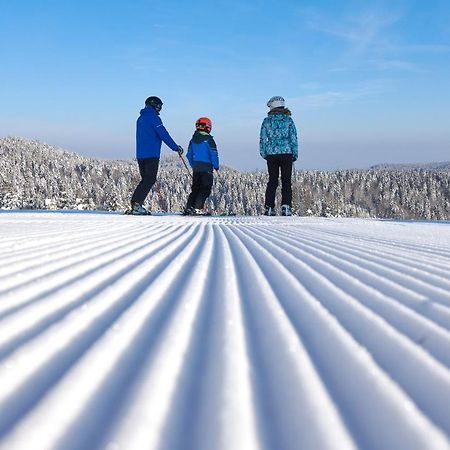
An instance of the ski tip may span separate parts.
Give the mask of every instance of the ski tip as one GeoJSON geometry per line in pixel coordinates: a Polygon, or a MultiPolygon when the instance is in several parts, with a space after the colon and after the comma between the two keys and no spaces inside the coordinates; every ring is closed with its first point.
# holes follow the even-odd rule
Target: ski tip
{"type": "Polygon", "coordinates": [[[137,214],[130,210],[125,210],[127,211],[123,212],[123,215],[140,216],[142,217],[143,216],[152,216],[152,214],[153,213],[149,212],[146,214],[137,214]]]}

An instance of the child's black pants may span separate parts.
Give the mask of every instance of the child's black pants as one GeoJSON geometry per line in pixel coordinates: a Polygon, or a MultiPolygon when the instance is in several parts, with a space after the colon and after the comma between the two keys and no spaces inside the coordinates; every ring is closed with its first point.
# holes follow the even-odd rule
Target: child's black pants
{"type": "Polygon", "coordinates": [[[187,201],[186,209],[192,207],[196,209],[203,209],[206,198],[210,195],[213,183],[213,174],[209,172],[199,171],[193,171],[193,181],[191,191],[187,201]]]}

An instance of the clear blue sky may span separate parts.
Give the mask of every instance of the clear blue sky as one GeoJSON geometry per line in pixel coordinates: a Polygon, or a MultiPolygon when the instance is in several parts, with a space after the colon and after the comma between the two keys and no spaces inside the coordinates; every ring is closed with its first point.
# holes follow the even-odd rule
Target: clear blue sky
{"type": "Polygon", "coordinates": [[[164,100],[162,119],[175,140],[185,147],[191,135],[196,117],[211,116],[222,162],[241,169],[264,168],[258,152],[259,127],[267,112],[266,101],[273,95],[284,95],[296,122],[300,138],[300,157],[297,168],[322,169],[364,167],[383,162],[426,162],[450,160],[450,2],[446,0],[342,0],[276,0],[221,0],[210,2],[122,0],[68,2],[43,0],[4,2],[0,17],[0,136],[13,135],[42,140],[85,155],[113,158],[130,158],[134,156],[134,127],[139,110],[148,95],[158,95],[164,100]]]}

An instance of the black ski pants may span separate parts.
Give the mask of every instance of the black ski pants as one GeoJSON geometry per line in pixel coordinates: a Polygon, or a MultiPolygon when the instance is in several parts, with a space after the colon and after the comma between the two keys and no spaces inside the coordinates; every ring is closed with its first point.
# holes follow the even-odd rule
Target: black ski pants
{"type": "Polygon", "coordinates": [[[208,196],[210,195],[213,183],[213,175],[211,172],[199,171],[193,171],[193,179],[191,191],[187,201],[186,209],[193,207],[196,209],[204,209],[204,204],[208,196]]]}
{"type": "Polygon", "coordinates": [[[155,157],[156,158],[150,158],[142,159],[138,160],[139,170],[142,179],[136,188],[133,194],[131,201],[136,203],[143,204],[149,192],[153,186],[156,181],[159,165],[159,158],[155,157]]]}
{"type": "Polygon", "coordinates": [[[291,180],[292,176],[293,154],[278,154],[276,155],[270,155],[266,157],[269,176],[269,182],[268,180],[265,196],[265,206],[274,208],[275,204],[276,190],[278,186],[280,171],[281,173],[281,181],[282,185],[281,189],[282,193],[282,205],[287,205],[292,206],[292,191],[291,180]]]}

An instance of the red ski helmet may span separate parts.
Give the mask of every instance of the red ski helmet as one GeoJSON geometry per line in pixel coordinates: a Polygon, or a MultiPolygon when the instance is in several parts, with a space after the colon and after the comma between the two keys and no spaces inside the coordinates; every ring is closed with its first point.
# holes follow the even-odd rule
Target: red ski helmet
{"type": "Polygon", "coordinates": [[[201,131],[205,131],[209,133],[212,129],[212,122],[209,118],[205,117],[198,118],[195,125],[197,130],[201,131]]]}

